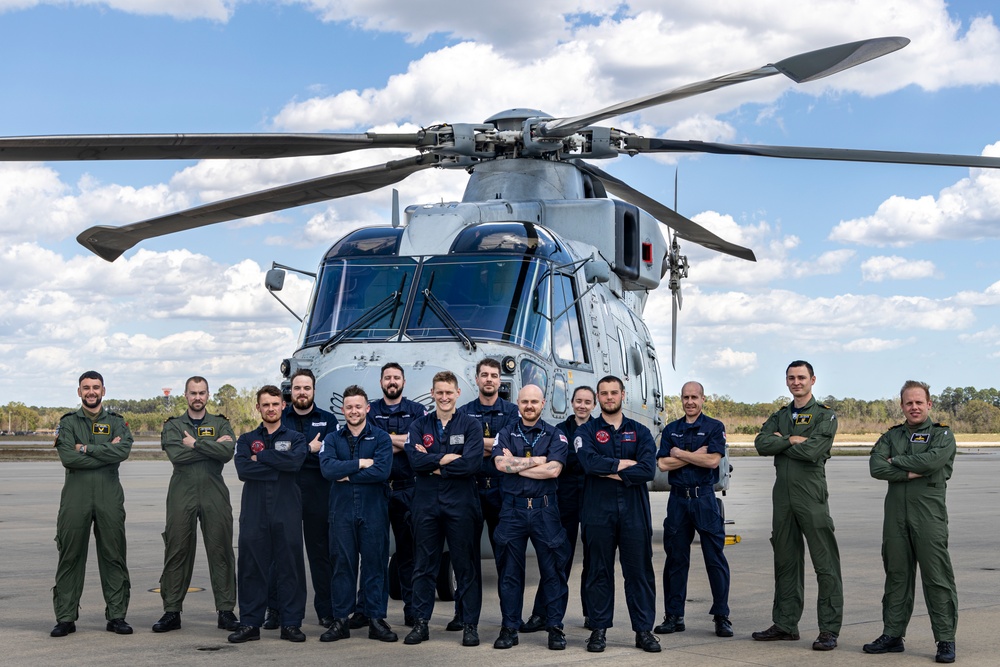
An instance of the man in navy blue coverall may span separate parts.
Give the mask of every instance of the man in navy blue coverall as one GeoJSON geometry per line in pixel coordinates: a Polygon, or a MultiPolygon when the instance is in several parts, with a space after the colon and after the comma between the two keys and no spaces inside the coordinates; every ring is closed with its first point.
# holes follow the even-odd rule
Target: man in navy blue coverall
{"type": "MultiPolygon", "coordinates": [[[[318,452],[327,433],[335,431],[338,425],[336,416],[315,405],[315,376],[310,369],[298,369],[290,379],[291,403],[283,410],[282,421],[283,425],[302,434],[308,443],[309,451],[297,477],[302,496],[302,517],[304,541],[314,593],[314,607],[321,626],[328,627],[332,621],[330,601],[330,586],[331,572],[328,527],[328,512],[330,483],[320,473],[318,452]]],[[[275,608],[276,594],[276,574],[272,572],[269,585],[268,608],[265,614],[264,629],[275,629],[281,625],[281,619],[275,608]]],[[[304,578],[301,585],[306,586],[304,578]]]]}
{"type": "Polygon", "coordinates": [[[714,602],[709,613],[713,614],[716,636],[732,638],[733,632],[729,617],[728,599],[730,583],[730,569],[724,553],[725,533],[724,522],[715,497],[714,486],[719,480],[719,465],[726,452],[725,426],[721,422],[702,414],[705,399],[703,385],[692,381],[682,385],[681,402],[685,416],[667,425],[662,434],[657,458],[659,470],[669,471],[670,493],[664,525],[664,544],[666,563],[664,578],[665,606],[664,622],[654,629],[659,635],[685,630],[684,613],[692,540],[697,529],[714,602]]]}
{"type": "Polygon", "coordinates": [[[428,622],[433,611],[437,580],[444,541],[447,537],[457,583],[456,600],[461,602],[463,630],[462,646],[479,645],[478,625],[482,601],[482,588],[479,535],[482,519],[475,477],[483,460],[483,429],[477,419],[455,412],[460,393],[457,377],[449,371],[442,371],[434,375],[432,389],[436,410],[414,421],[411,425],[405,450],[416,476],[412,513],[416,548],[413,583],[414,626],[404,639],[405,644],[418,644],[428,639],[428,622]]]}
{"type": "Polygon", "coordinates": [[[501,509],[495,536],[496,546],[495,558],[498,569],[502,627],[493,648],[508,649],[518,644],[518,630],[522,623],[526,549],[529,538],[537,556],[540,576],[539,591],[544,590],[549,650],[563,650],[566,645],[563,622],[568,596],[565,568],[568,551],[566,532],[561,523],[557,495],[558,477],[565,464],[569,444],[565,434],[540,419],[545,402],[543,392],[537,385],[528,384],[520,390],[517,403],[521,418],[499,432],[493,450],[493,464],[503,475],[500,481],[501,509]]]}
{"type": "Polygon", "coordinates": [[[307,639],[300,629],[305,609],[304,571],[300,491],[297,482],[297,474],[308,452],[308,447],[304,436],[284,426],[281,421],[284,403],[280,389],[268,384],[257,392],[257,408],[263,421],[258,428],[240,436],[237,442],[234,460],[239,479],[245,483],[242,495],[238,544],[238,596],[240,607],[240,627],[227,638],[232,644],[258,640],[267,605],[269,574],[273,565],[277,578],[278,611],[282,619],[281,638],[301,643],[307,639]]]}
{"type": "Polygon", "coordinates": [[[329,629],[320,638],[323,643],[347,638],[351,635],[347,616],[356,608],[359,561],[361,574],[362,612],[369,620],[369,638],[390,642],[397,641],[397,636],[386,623],[389,532],[387,483],[392,463],[392,444],[388,433],[367,423],[368,397],[361,387],[353,385],[346,388],[343,395],[343,412],[346,425],[325,437],[320,454],[321,473],[332,483],[329,498],[330,551],[332,559],[332,606],[334,619],[329,629]]]}
{"type": "Polygon", "coordinates": [[[660,652],[660,645],[652,630],[655,619],[655,579],[652,567],[652,527],[647,483],[654,478],[656,466],[656,446],[649,429],[621,413],[625,395],[624,384],[616,376],[606,376],[597,383],[597,396],[602,415],[578,428],[573,443],[586,475],[581,520],[584,549],[588,559],[586,590],[592,632],[586,647],[589,652],[603,652],[606,647],[606,629],[613,626],[615,551],[619,551],[625,587],[625,594],[636,646],[648,652],[660,652]]]}
{"type": "MultiPolygon", "coordinates": [[[[567,580],[570,576],[579,534],[580,515],[585,477],[574,448],[569,446],[566,463],[559,476],[557,493],[560,519],[567,535],[568,555],[564,568],[567,580]]],[[[593,419],[592,413],[596,403],[596,394],[590,386],[577,386],[572,395],[572,407],[574,414],[556,426],[567,438],[568,442],[572,442],[579,427],[593,419]]],[[[547,627],[545,616],[546,601],[542,587],[538,587],[530,617],[521,625],[520,632],[535,632],[547,627]]],[[[585,594],[587,563],[584,558],[581,579],[580,593],[585,627],[591,629],[585,594]]]]}
{"type": "MultiPolygon", "coordinates": [[[[479,490],[479,499],[484,523],[491,546],[496,551],[494,533],[499,520],[501,501],[499,486],[501,475],[492,463],[492,453],[497,435],[505,427],[519,419],[517,406],[499,396],[501,366],[498,360],[486,357],[477,363],[475,379],[479,396],[458,408],[459,413],[473,417],[482,424],[484,446],[482,466],[476,477],[479,490]]],[[[446,629],[450,631],[462,630],[462,612],[460,599],[455,601],[455,616],[446,629]]],[[[480,525],[480,535],[484,526],[480,525]]]]}
{"type": "MultiPolygon", "coordinates": [[[[404,450],[409,427],[413,421],[426,413],[424,406],[403,396],[405,377],[402,366],[394,362],[388,362],[381,369],[380,385],[383,395],[381,399],[372,401],[368,418],[373,425],[387,432],[390,436],[393,448],[392,469],[390,474],[389,519],[395,543],[394,561],[397,567],[401,597],[403,601],[404,625],[413,626],[412,588],[414,548],[412,523],[410,515],[414,488],[414,474],[404,450]]],[[[358,610],[352,618],[352,627],[362,627],[367,620],[362,618],[364,614],[358,610]]]]}

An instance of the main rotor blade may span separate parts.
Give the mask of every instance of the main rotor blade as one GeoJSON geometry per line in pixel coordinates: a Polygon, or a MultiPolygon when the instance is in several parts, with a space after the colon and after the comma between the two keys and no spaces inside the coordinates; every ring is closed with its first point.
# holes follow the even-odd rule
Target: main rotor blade
{"type": "Polygon", "coordinates": [[[422,132],[398,134],[380,134],[372,132],[360,134],[147,134],[125,135],[72,135],[21,137],[0,137],[0,161],[137,160],[168,159],[258,159],[339,154],[365,148],[408,148],[435,145],[436,136],[422,132]]]}
{"type": "Polygon", "coordinates": [[[113,261],[127,250],[143,240],[176,232],[193,229],[211,224],[268,213],[370,191],[401,181],[413,173],[436,165],[439,159],[431,154],[415,157],[313,179],[236,197],[156,218],[118,227],[96,225],[84,231],[77,238],[79,243],[107,261],[113,261]]]}
{"type": "Polygon", "coordinates": [[[777,158],[907,164],[988,168],[1000,168],[1000,158],[995,157],[872,150],[733,144],[629,136],[624,143],[628,151],[643,153],[678,152],[757,156],[777,158]]]}
{"type": "Polygon", "coordinates": [[[600,110],[568,118],[552,119],[539,124],[539,131],[544,136],[568,136],[580,129],[596,122],[627,113],[675,101],[728,86],[771,76],[781,73],[798,83],[816,80],[839,72],[903,48],[911,41],[904,37],[884,37],[838,45],[801,54],[755,69],[733,73],[619,103],[600,110]]]}
{"type": "Polygon", "coordinates": [[[638,206],[655,217],[662,223],[673,229],[679,237],[713,250],[750,261],[756,261],[753,251],[724,240],[695,222],[677,213],[668,207],[629,186],[619,179],[588,163],[578,160],[572,160],[573,164],[583,171],[600,180],[608,191],[623,200],[638,206]]]}

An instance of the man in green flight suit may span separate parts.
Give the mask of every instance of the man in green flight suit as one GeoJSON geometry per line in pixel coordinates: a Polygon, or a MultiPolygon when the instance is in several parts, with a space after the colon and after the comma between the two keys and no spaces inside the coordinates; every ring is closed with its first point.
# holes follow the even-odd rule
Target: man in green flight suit
{"type": "Polygon", "coordinates": [[[79,376],[78,391],[82,405],[79,410],[64,415],[60,420],[55,446],[65,470],[65,478],[57,521],[56,543],[59,555],[53,597],[56,625],[49,634],[54,637],[62,637],[75,632],[85,575],[91,524],[94,528],[102,589],[106,605],[107,631],[130,635],[133,631],[125,620],[130,596],[130,581],[126,561],[126,546],[124,496],[118,473],[119,464],[128,458],[134,440],[124,418],[103,408],[105,390],[103,378],[97,371],[88,371],[79,376]]]}
{"type": "Polygon", "coordinates": [[[883,634],[873,642],[862,647],[865,653],[879,654],[904,651],[903,638],[913,610],[916,568],[919,564],[924,597],[937,647],[936,662],[954,663],[958,606],[956,585],[948,548],[948,516],[946,504],[947,481],[951,478],[957,443],[948,426],[930,421],[929,415],[932,405],[929,386],[922,382],[906,381],[900,394],[905,423],[895,426],[880,437],[870,454],[870,470],[872,477],[889,482],[884,505],[882,556],[886,576],[883,600],[883,634]]]}
{"type": "Polygon", "coordinates": [[[165,544],[164,566],[160,581],[160,592],[165,613],[151,628],[159,633],[180,629],[183,602],[192,577],[197,544],[197,525],[200,518],[217,614],[217,628],[234,631],[240,624],[233,611],[236,601],[236,564],[233,546],[233,515],[228,488],[222,476],[223,466],[233,458],[236,438],[229,422],[224,416],[207,413],[206,407],[209,397],[208,381],[203,377],[193,376],[185,382],[185,397],[188,407],[185,414],[168,419],[164,424],[160,443],[173,465],[166,503],[166,525],[163,537],[165,544]]]}
{"type": "Polygon", "coordinates": [[[820,633],[811,648],[827,652],[836,648],[843,617],[843,588],[838,547],[829,510],[825,467],[837,429],[836,417],[832,410],[814,399],[812,392],[816,379],[812,365],[797,359],[786,368],[786,384],[793,398],[792,402],[776,412],[765,422],[755,440],[755,447],[761,456],[774,456],[776,479],[772,494],[772,546],[774,554],[775,591],[770,629],[751,634],[755,641],[799,640],[798,624],[804,607],[804,537],[807,544],[818,583],[817,615],[820,633]]]}

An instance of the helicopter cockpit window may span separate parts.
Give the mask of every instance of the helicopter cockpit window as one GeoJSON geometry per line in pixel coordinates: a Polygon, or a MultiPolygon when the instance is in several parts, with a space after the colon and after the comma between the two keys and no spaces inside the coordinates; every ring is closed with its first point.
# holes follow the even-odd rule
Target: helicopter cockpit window
{"type": "Polygon", "coordinates": [[[556,359],[561,362],[577,365],[585,365],[589,364],[581,323],[578,303],[574,303],[576,299],[576,287],[571,276],[555,274],[553,279],[552,304],[554,351],[556,359]]]}
{"type": "Polygon", "coordinates": [[[336,257],[355,257],[397,255],[403,230],[402,228],[379,227],[370,227],[357,230],[346,235],[333,246],[328,252],[325,259],[330,259],[336,257]]]}
{"type": "Polygon", "coordinates": [[[342,331],[350,328],[367,316],[374,319],[346,335],[347,339],[383,340],[397,334],[417,263],[411,258],[359,258],[352,259],[328,258],[322,267],[315,299],[310,316],[304,345],[323,344],[342,331]]]}
{"type": "Polygon", "coordinates": [[[459,233],[452,245],[450,252],[454,254],[479,252],[510,253],[552,259],[557,265],[573,261],[568,254],[548,231],[530,223],[502,222],[500,223],[483,223],[471,226],[459,233]]]}
{"type": "Polygon", "coordinates": [[[450,326],[438,317],[432,303],[439,302],[463,332],[476,341],[487,340],[508,342],[534,351],[546,358],[551,350],[548,322],[539,312],[538,295],[538,285],[549,266],[548,262],[520,256],[482,254],[472,257],[436,257],[426,260],[422,268],[405,333],[411,339],[453,338],[456,334],[450,326]]]}

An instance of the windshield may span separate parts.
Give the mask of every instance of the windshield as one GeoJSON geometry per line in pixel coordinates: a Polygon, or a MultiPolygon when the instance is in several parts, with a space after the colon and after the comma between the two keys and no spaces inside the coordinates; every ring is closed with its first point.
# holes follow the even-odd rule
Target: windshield
{"type": "Polygon", "coordinates": [[[548,314],[547,290],[535,291],[548,266],[548,261],[507,255],[478,255],[472,259],[453,256],[428,259],[422,268],[405,334],[413,339],[452,338],[454,334],[446,323],[437,316],[425,295],[427,289],[441,303],[458,326],[474,340],[487,340],[507,342],[527,348],[547,357],[550,351],[549,323],[539,312],[548,314]]]}
{"type": "Polygon", "coordinates": [[[390,299],[381,310],[381,315],[365,326],[349,333],[347,339],[386,339],[397,334],[407,297],[417,265],[415,259],[402,257],[368,259],[355,257],[350,259],[331,258],[324,263],[306,333],[305,345],[323,344],[343,329],[348,328],[391,296],[393,292],[402,290],[402,295],[395,303],[390,299]]]}

